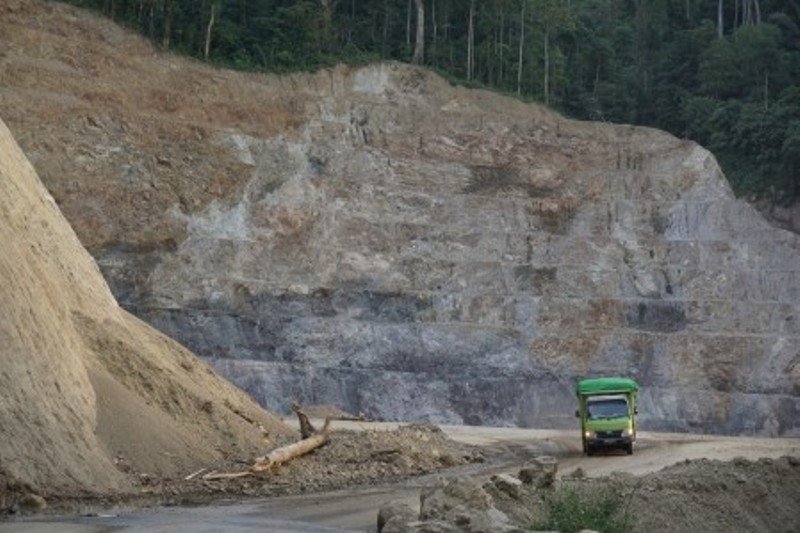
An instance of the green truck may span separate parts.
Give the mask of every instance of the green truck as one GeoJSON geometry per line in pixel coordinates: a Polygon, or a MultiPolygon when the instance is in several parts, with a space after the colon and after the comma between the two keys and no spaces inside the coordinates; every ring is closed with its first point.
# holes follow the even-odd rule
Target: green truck
{"type": "Polygon", "coordinates": [[[585,379],[578,382],[576,389],[579,405],[576,415],[581,421],[583,452],[590,456],[598,449],[623,449],[629,454],[633,454],[633,443],[636,437],[636,397],[638,390],[638,385],[633,379],[625,378],[608,377],[604,378],[585,379]]]}

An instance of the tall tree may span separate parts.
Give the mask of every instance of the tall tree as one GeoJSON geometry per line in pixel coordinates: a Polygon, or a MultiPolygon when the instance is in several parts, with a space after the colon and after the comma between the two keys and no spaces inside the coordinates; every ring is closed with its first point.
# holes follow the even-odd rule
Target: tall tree
{"type": "Polygon", "coordinates": [[[473,79],[474,64],[474,44],[475,34],[474,29],[475,7],[475,0],[470,0],[469,6],[468,23],[467,55],[467,79],[468,81],[473,79]]]}
{"type": "Polygon", "coordinates": [[[424,0],[415,0],[417,21],[416,30],[416,36],[415,47],[412,62],[416,64],[421,64],[424,60],[424,41],[425,19],[424,0]]]}
{"type": "Polygon", "coordinates": [[[215,20],[216,2],[211,2],[209,22],[206,29],[204,49],[204,58],[208,60],[210,52],[212,31],[214,26],[215,20]]]}
{"type": "MultiPolygon", "coordinates": [[[[165,49],[169,49],[170,45],[173,13],[173,7],[174,5],[173,0],[164,0],[164,27],[162,39],[162,47],[165,49]]],[[[155,2],[153,2],[153,7],[151,7],[151,26],[152,24],[152,19],[154,11],[155,2]]],[[[152,35],[152,28],[151,33],[152,35]]]]}
{"type": "Polygon", "coordinates": [[[406,21],[406,45],[410,48],[411,42],[411,33],[412,11],[412,0],[407,0],[407,7],[406,14],[407,12],[406,21]]]}
{"type": "Polygon", "coordinates": [[[523,58],[525,35],[525,15],[527,0],[523,0],[521,3],[520,26],[520,33],[518,51],[517,80],[517,94],[521,96],[522,86],[523,64],[523,58]]]}

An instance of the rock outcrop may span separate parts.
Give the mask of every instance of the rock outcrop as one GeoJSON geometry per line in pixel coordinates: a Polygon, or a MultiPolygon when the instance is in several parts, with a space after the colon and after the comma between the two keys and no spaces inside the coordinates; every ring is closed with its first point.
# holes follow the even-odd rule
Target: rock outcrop
{"type": "Polygon", "coordinates": [[[622,373],[642,383],[641,422],[647,429],[800,435],[800,237],[771,226],[749,205],[735,198],[711,153],[696,145],[652,129],[571,121],[543,108],[490,93],[454,87],[430,72],[394,63],[277,77],[226,72],[157,52],[142,40],[82,11],[34,2],[35,18],[12,14],[0,21],[4,50],[0,107],[124,306],[200,354],[269,408],[287,410],[287,397],[306,403],[329,403],[373,417],[458,423],[572,427],[576,377],[622,373]]]}
{"type": "MultiPolygon", "coordinates": [[[[128,473],[170,477],[183,474],[228,456],[251,456],[263,450],[264,432],[281,433],[289,429],[226,382],[184,348],[119,308],[91,256],[86,252],[4,125],[0,120],[0,285],[0,508],[4,508],[7,485],[46,494],[82,494],[134,490],[133,478],[128,473]]],[[[27,500],[36,502],[39,497],[32,493],[27,500]]]]}

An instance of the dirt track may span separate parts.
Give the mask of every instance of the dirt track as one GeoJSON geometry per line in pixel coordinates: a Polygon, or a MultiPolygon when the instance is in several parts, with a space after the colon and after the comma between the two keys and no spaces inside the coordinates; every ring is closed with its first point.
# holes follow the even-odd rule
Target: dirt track
{"type": "MultiPolygon", "coordinates": [[[[377,509],[388,500],[404,499],[411,503],[418,502],[419,488],[436,483],[438,476],[475,475],[485,477],[496,472],[513,471],[528,458],[544,453],[559,456],[559,473],[568,474],[579,467],[589,476],[602,476],[618,471],[639,475],[655,471],[683,460],[703,458],[729,460],[738,457],[753,459],[786,455],[800,456],[800,439],[773,439],[674,434],[641,433],[634,456],[612,454],[590,458],[581,456],[576,432],[570,431],[472,427],[442,427],[454,440],[483,447],[489,460],[485,463],[468,465],[449,470],[444,473],[425,476],[394,484],[351,489],[311,495],[284,497],[245,503],[230,501],[208,506],[192,508],[157,508],[129,512],[109,511],[96,517],[31,519],[23,522],[0,523],[0,532],[33,531],[75,531],[85,532],[122,529],[129,531],[265,531],[318,531],[341,530],[374,531],[377,509]]],[[[340,422],[340,427],[371,429],[396,427],[398,424],[378,424],[354,422],[340,422]]]]}

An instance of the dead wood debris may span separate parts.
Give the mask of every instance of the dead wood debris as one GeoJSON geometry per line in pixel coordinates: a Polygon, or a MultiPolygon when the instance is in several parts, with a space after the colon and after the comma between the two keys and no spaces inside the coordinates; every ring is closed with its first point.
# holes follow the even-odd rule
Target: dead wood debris
{"type": "Polygon", "coordinates": [[[329,441],[330,425],[330,418],[326,419],[323,428],[317,432],[299,407],[295,410],[303,428],[303,416],[307,424],[306,429],[310,433],[297,442],[275,449],[265,456],[256,458],[248,470],[236,472],[224,472],[212,471],[202,476],[203,481],[208,481],[240,478],[267,472],[284,463],[308,453],[324,445],[329,441]]]}
{"type": "Polygon", "coordinates": [[[314,427],[310,421],[306,413],[302,409],[300,405],[295,401],[292,405],[292,409],[297,416],[300,424],[300,429],[302,438],[305,439],[310,437],[317,433],[316,429],[314,427]]]}

